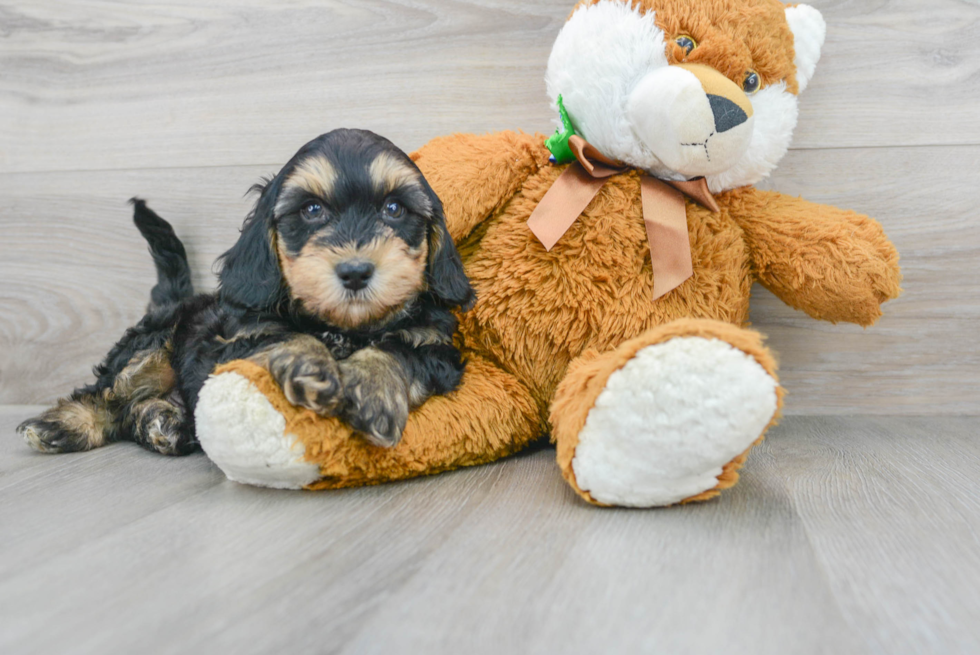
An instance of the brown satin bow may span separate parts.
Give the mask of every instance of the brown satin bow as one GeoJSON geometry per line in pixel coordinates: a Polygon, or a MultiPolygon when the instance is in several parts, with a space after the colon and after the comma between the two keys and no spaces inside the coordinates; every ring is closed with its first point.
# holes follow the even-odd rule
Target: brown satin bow
{"type": "MultiPolygon", "coordinates": [[[[649,244],[654,278],[653,301],[661,298],[693,275],[693,271],[686,217],[685,194],[713,212],[720,211],[703,178],[683,182],[663,181],[644,173],[641,177],[641,196],[643,213],[649,244]]],[[[611,176],[626,171],[629,167],[606,157],[577,134],[569,138],[569,146],[578,160],[567,167],[541,200],[528,220],[528,226],[549,252],[577,219],[611,176]]]]}

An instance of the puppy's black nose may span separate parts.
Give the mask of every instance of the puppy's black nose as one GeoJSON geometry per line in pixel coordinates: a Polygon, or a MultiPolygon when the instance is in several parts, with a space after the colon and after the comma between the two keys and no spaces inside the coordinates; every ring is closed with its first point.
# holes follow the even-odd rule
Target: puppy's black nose
{"type": "Polygon", "coordinates": [[[374,264],[364,261],[347,261],[336,266],[336,273],[345,288],[355,291],[362,289],[367,285],[375,270],[374,264]]]}

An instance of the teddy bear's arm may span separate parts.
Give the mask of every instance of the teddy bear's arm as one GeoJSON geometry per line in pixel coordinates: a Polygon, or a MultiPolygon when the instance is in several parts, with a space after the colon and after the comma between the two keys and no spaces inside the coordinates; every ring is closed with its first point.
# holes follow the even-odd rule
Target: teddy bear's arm
{"type": "Polygon", "coordinates": [[[434,139],[411,155],[433,189],[443,202],[448,230],[457,244],[485,219],[492,215],[509,199],[516,194],[525,180],[547,162],[548,154],[541,136],[507,131],[482,135],[458,134],[434,139]]]}
{"type": "Polygon", "coordinates": [[[804,311],[814,318],[834,322],[844,321],[866,326],[873,324],[881,314],[880,304],[899,295],[901,278],[898,253],[877,221],[857,213],[772,192],[748,189],[732,192],[731,214],[743,229],[750,251],[755,275],[762,284],[790,306],[804,311]]]}

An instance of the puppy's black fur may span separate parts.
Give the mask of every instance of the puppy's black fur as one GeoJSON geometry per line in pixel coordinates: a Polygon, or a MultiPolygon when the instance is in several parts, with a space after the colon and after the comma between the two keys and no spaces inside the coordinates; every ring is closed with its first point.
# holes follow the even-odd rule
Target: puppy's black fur
{"type": "Polygon", "coordinates": [[[458,385],[465,365],[451,340],[457,324],[451,310],[471,307],[475,297],[446,227],[441,203],[410,158],[385,139],[367,131],[336,130],[305,144],[274,178],[256,188],[261,194],[235,245],[223,255],[217,293],[194,295],[185,250],[169,224],[134,198],[134,221],[148,243],[159,275],[145,317],[125,334],[95,370],[97,380],[17,429],[34,448],[47,453],[85,450],[128,438],[156,452],[178,455],[196,450],[193,414],[201,387],[216,365],[235,359],[248,358],[268,368],[291,401],[326,416],[339,415],[376,445],[392,446],[399,440],[410,410],[432,395],[448,393],[458,385]]]}

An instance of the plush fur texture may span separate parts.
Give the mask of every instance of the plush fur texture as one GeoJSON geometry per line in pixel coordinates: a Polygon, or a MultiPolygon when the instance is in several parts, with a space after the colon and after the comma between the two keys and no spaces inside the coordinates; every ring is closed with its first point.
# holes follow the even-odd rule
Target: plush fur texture
{"type": "Polygon", "coordinates": [[[320,476],[319,466],[304,460],[304,447],[294,434],[287,432],[285,419],[254,383],[237,373],[228,373],[206,383],[201,391],[196,421],[198,433],[202,435],[202,445],[213,462],[218,465],[228,478],[241,483],[287,489],[301,488],[318,480],[320,476]]]}
{"type": "Polygon", "coordinates": [[[294,479],[294,461],[279,465],[266,480],[256,479],[254,470],[268,459],[266,439],[277,439],[273,452],[280,452],[295,436],[298,452],[306,451],[302,460],[317,467],[320,475],[306,486],[315,490],[373,484],[490,462],[522,449],[542,431],[538,408],[518,380],[481,358],[470,356],[460,386],[449,396],[435,396],[410,415],[401,442],[392,448],[380,448],[353,436],[351,428],[340,420],[325,418],[289,402],[267,369],[242,359],[218,367],[202,393],[216,401],[199,408],[198,416],[206,414],[209,421],[236,411],[246,416],[258,411],[263,419],[253,437],[250,419],[233,432],[222,426],[202,432],[202,442],[209,455],[213,444],[223,450],[216,461],[230,477],[268,486],[289,486],[294,479]],[[262,393],[240,392],[236,397],[211,395],[225,392],[231,381],[245,379],[262,393]],[[269,401],[284,420],[271,431],[265,428],[265,403],[269,401]]]}
{"type": "MultiPolygon", "coordinates": [[[[454,395],[428,403],[409,420],[427,439],[430,460],[400,460],[396,451],[383,470],[374,465],[373,451],[347,448],[343,429],[304,413],[305,428],[289,430],[333,467],[319,486],[347,486],[435,472],[469,461],[486,461],[480,444],[523,444],[549,432],[558,443],[560,464],[574,487],[571,463],[579,431],[570,412],[580,407],[582,425],[602,386],[587,394],[575,382],[582,369],[572,366],[574,361],[614,350],[633,337],[656,343],[668,337],[701,336],[722,340],[753,356],[775,380],[775,363],[757,334],[739,327],[747,322],[751,283],[759,279],[789,304],[820,318],[871,325],[880,314],[880,302],[900,293],[897,254],[877,223],[865,216],[747,187],[716,196],[722,210],[718,215],[689,202],[687,208],[695,276],[657,303],[651,303],[652,275],[641,215],[638,178],[633,172],[614,177],[550,254],[526,231],[526,219],[561,170],[548,164],[542,136],[504,133],[483,136],[461,135],[434,140],[414,157],[445,203],[449,232],[455,238],[481,302],[461,317],[461,345],[473,373],[509,380],[509,392],[499,395],[495,384],[480,390],[494,390],[494,397],[462,401],[469,377],[454,395]],[[495,421],[451,431],[472,410],[476,421],[492,406],[495,421]],[[529,402],[536,409],[536,421],[527,415],[529,402]],[[458,440],[465,441],[464,455],[458,455],[458,440]],[[350,478],[337,470],[362,471],[350,478]]],[[[705,500],[736,483],[744,457],[738,456],[722,467],[713,485],[687,500],[705,500]]],[[[277,408],[289,405],[273,385],[261,386],[277,408]]],[[[614,357],[607,377],[627,359],[614,357]]],[[[597,500],[579,490],[590,503],[597,500]]]]}
{"type": "Polygon", "coordinates": [[[680,180],[705,175],[713,193],[756,183],[768,176],[788,149],[797,118],[797,93],[805,88],[815,68],[826,32],[820,13],[805,5],[787,8],[774,0],[716,0],[690,3],[677,0],[647,0],[631,3],[620,0],[594,0],[579,4],[557,39],[550,57],[546,79],[548,94],[554,103],[560,94],[577,127],[602,153],[665,179],[680,180]],[[674,65],[681,63],[705,65],[742,87],[748,72],[756,72],[761,79],[761,89],[746,96],[754,111],[748,131],[713,134],[710,113],[707,121],[697,110],[708,105],[704,95],[682,87],[696,83],[674,65]],[[704,141],[713,150],[707,159],[687,161],[704,141]],[[691,37],[697,45],[689,54],[674,42],[679,36],[691,37]],[[793,46],[796,30],[802,47],[795,56],[793,46]],[[664,142],[676,134],[673,143],[664,142]]]}
{"type": "Polygon", "coordinates": [[[587,351],[571,365],[551,407],[552,435],[559,445],[558,462],[567,481],[591,503],[635,506],[654,506],[708,499],[734,484],[745,458],[741,456],[776,420],[784,393],[776,380],[775,363],[758,333],[717,321],[689,319],[676,321],[649,331],[609,352],[587,351]]]}
{"type": "MultiPolygon", "coordinates": [[[[583,136],[609,155],[669,178],[648,155],[624,112],[633,86],[659,67],[684,63],[708,66],[732,83],[745,86],[754,72],[762,88],[744,91],[755,116],[751,139],[743,156],[728,169],[708,177],[720,210],[717,214],[689,201],[686,215],[695,275],[664,297],[652,303],[653,276],[641,205],[640,171],[630,170],[614,175],[549,253],[528,230],[526,221],[565,168],[551,164],[543,136],[509,132],[435,138],[412,156],[444,204],[448,232],[456,243],[480,302],[461,315],[457,343],[470,364],[457,392],[429,401],[410,417],[403,443],[379,459],[371,448],[348,439],[342,425],[292,407],[262,369],[235,361],[218,370],[239,373],[254,383],[286,418],[286,431],[304,443],[305,460],[320,463],[322,477],[312,488],[380,482],[493,459],[550,433],[564,479],[589,503],[643,506],[707,500],[735,484],[749,449],[775,420],[782,402],[775,361],[756,332],[747,329],[751,285],[760,282],[785,302],[818,319],[872,325],[880,315],[880,304],[900,294],[898,256],[878,222],[856,213],[752,188],[750,184],[768,173],[784,153],[796,119],[796,94],[811,77],[824,33],[819,14],[801,6],[789,10],[776,0],[599,0],[579,4],[558,40],[549,65],[549,94],[561,93],[583,136]],[[692,37],[698,47],[682,48],[678,36],[692,37]],[[794,32],[800,32],[801,49],[794,51],[794,32]],[[657,468],[665,460],[678,466],[657,468]]],[[[710,96],[716,87],[708,75],[698,91],[710,96]]]]}

